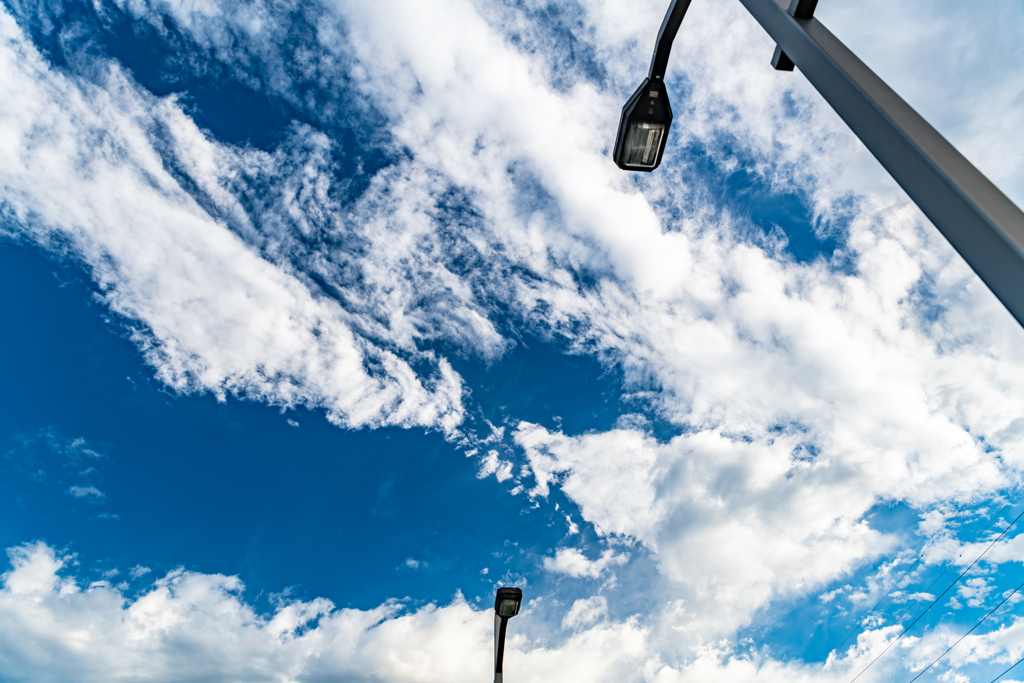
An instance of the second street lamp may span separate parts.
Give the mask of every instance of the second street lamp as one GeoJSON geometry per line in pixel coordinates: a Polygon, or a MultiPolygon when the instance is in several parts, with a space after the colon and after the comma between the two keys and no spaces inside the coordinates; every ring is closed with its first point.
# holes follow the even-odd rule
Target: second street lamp
{"type": "MultiPolygon", "coordinates": [[[[1021,325],[1024,325],[1024,213],[814,17],[817,0],[739,0],[777,45],[771,64],[783,72],[797,67],[1021,325]]],[[[629,171],[651,171],[659,165],[665,145],[671,116],[663,80],[672,43],[691,0],[672,0],[658,35],[649,76],[624,107],[613,154],[617,166],[629,171]],[[656,119],[657,109],[649,103],[656,98],[664,102],[667,117],[656,119]],[[658,90],[659,97],[638,97],[658,90]],[[657,143],[657,155],[650,154],[657,143]]]]}
{"type": "Polygon", "coordinates": [[[495,612],[495,636],[494,683],[502,683],[502,674],[505,638],[508,620],[518,614],[522,600],[522,590],[515,587],[500,587],[497,591],[494,608],[495,612]]]}

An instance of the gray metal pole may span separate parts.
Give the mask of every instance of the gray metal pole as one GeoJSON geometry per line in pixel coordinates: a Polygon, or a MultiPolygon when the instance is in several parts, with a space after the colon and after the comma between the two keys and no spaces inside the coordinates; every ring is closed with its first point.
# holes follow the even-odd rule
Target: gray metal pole
{"type": "Polygon", "coordinates": [[[508,619],[495,614],[495,664],[494,683],[503,683],[503,662],[504,646],[508,619]]]}
{"type": "Polygon", "coordinates": [[[798,68],[1018,321],[1024,326],[1024,213],[816,19],[812,17],[815,1],[793,0],[788,9],[775,0],[739,0],[778,44],[773,63],[781,69],[798,68]]]}

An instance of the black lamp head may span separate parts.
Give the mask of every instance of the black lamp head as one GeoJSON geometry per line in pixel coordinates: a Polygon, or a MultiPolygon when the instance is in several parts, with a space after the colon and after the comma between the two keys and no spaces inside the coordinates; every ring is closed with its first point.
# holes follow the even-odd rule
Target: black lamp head
{"type": "Polygon", "coordinates": [[[649,172],[657,168],[661,161],[672,119],[672,114],[664,82],[659,78],[646,78],[623,107],[613,157],[617,165],[624,170],[649,172]]]}
{"type": "Polygon", "coordinates": [[[504,618],[508,618],[516,616],[519,612],[522,600],[522,590],[515,587],[498,587],[495,603],[495,611],[498,616],[504,618]]]}

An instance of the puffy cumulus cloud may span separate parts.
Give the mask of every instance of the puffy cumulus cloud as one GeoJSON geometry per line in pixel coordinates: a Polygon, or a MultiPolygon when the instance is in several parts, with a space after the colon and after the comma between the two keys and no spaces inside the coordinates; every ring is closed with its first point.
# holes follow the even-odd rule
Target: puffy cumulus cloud
{"type": "MultiPolygon", "coordinates": [[[[606,537],[632,537],[650,548],[662,574],[677,587],[671,591],[687,599],[686,631],[704,638],[728,635],[749,622],[757,612],[779,596],[800,596],[838,579],[892,547],[900,539],[886,536],[871,527],[865,516],[879,501],[906,500],[922,507],[972,492],[992,469],[958,457],[920,459],[913,453],[835,445],[815,456],[806,454],[803,432],[783,433],[755,440],[731,437],[710,429],[680,435],[664,443],[632,429],[572,437],[524,422],[513,434],[538,482],[531,495],[546,496],[552,481],[579,506],[581,515],[606,537]]],[[[576,549],[562,549],[554,559],[545,559],[545,567],[588,576],[583,568],[598,569],[576,549]]],[[[872,593],[886,592],[892,581],[875,578],[872,593]]],[[[883,566],[879,571],[890,575],[894,566],[883,566]]]]}
{"type": "Polygon", "coordinates": [[[605,596],[599,595],[591,598],[576,600],[563,618],[562,627],[570,629],[588,626],[596,621],[607,618],[608,614],[608,602],[605,596]]]}
{"type": "MultiPolygon", "coordinates": [[[[369,610],[336,608],[328,599],[278,600],[270,614],[259,614],[244,599],[244,586],[237,577],[173,570],[130,597],[104,580],[83,587],[69,571],[75,560],[40,542],[8,549],[11,568],[0,577],[0,619],[0,662],[6,679],[14,681],[104,681],[249,680],[292,682],[326,680],[375,681],[476,681],[488,677],[492,663],[493,612],[474,608],[457,595],[447,606],[428,605],[411,612],[393,600],[369,610]]],[[[809,664],[779,661],[756,649],[716,642],[695,646],[685,662],[675,661],[659,646],[657,630],[637,616],[620,621],[609,620],[607,599],[596,596],[576,601],[565,614],[563,638],[529,637],[531,610],[526,606],[506,644],[506,673],[528,681],[643,681],[647,683],[688,683],[707,680],[766,683],[800,680],[816,672],[809,664]]],[[[941,666],[960,675],[1005,668],[1021,655],[1020,620],[1011,620],[987,633],[971,637],[941,666]]],[[[866,681],[891,680],[892,674],[919,670],[953,641],[953,630],[938,629],[925,638],[905,638],[871,669],[866,681]]],[[[821,670],[827,677],[863,667],[893,642],[898,626],[867,630],[847,652],[833,654],[821,670]]]]}
{"type": "Polygon", "coordinates": [[[246,160],[207,139],[173,101],[155,99],[133,85],[116,66],[107,63],[99,86],[51,69],[28,41],[5,8],[0,15],[0,101],[0,177],[5,221],[36,242],[85,260],[99,288],[102,300],[134,327],[133,335],[162,380],[175,389],[233,393],[280,405],[304,404],[324,408],[332,421],[348,426],[393,424],[451,429],[462,419],[461,382],[445,360],[419,354],[418,362],[434,366],[433,374],[421,378],[406,360],[354,333],[341,306],[328,296],[316,295],[293,273],[264,259],[222,221],[214,218],[184,188],[163,150],[212,190],[208,195],[238,222],[247,222],[236,201],[206,177],[246,160]]]}
{"type": "MultiPolygon", "coordinates": [[[[0,657],[6,678],[19,681],[226,680],[302,681],[323,680],[386,681],[475,681],[487,678],[492,664],[492,611],[475,609],[458,596],[446,606],[429,605],[410,613],[393,601],[371,610],[339,609],[326,599],[280,602],[271,615],[258,615],[243,598],[244,587],[236,577],[173,570],[131,599],[103,581],[81,588],[74,577],[60,576],[70,562],[42,542],[9,549],[12,568],[1,577],[0,610],[5,627],[0,632],[0,657]]],[[[646,631],[634,619],[622,623],[597,625],[578,632],[552,648],[515,633],[507,641],[507,670],[526,680],[636,680],[651,655],[646,646],[646,631]]]]}
{"type": "Polygon", "coordinates": [[[610,549],[603,551],[598,559],[591,560],[577,548],[562,548],[557,550],[554,557],[544,558],[543,565],[544,569],[556,574],[562,574],[576,578],[586,577],[597,578],[610,567],[624,565],[629,559],[629,553],[619,554],[610,549]]]}

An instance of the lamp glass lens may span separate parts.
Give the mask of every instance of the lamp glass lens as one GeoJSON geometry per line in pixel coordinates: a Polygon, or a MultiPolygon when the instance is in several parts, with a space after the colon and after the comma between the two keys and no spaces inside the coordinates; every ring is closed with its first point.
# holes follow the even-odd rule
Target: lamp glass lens
{"type": "Polygon", "coordinates": [[[625,160],[626,165],[640,167],[654,167],[658,157],[658,153],[665,130],[665,125],[658,123],[632,123],[627,137],[625,160]]]}
{"type": "Polygon", "coordinates": [[[506,600],[508,599],[500,601],[498,612],[500,616],[507,617],[515,616],[517,609],[517,602],[514,600],[506,600]]]}

